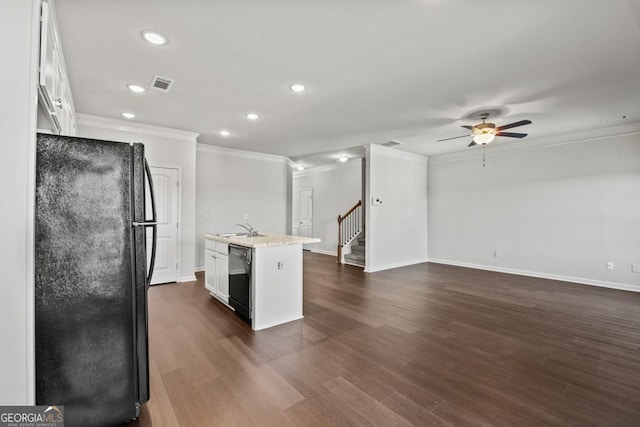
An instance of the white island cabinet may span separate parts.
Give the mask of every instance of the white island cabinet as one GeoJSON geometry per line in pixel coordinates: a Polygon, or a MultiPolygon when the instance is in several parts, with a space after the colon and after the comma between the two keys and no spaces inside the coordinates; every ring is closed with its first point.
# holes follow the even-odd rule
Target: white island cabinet
{"type": "Polygon", "coordinates": [[[205,253],[206,258],[205,263],[205,288],[210,291],[210,294],[226,304],[228,304],[229,290],[228,263],[228,245],[225,243],[206,240],[205,253]]]}
{"type": "MultiPolygon", "coordinates": [[[[303,318],[303,268],[302,245],[321,241],[316,238],[268,234],[250,237],[229,237],[207,234],[205,240],[207,250],[206,277],[214,276],[219,266],[219,257],[214,263],[209,257],[219,253],[209,248],[216,248],[219,244],[240,246],[251,250],[250,310],[251,314],[250,322],[252,329],[259,330],[303,318]]],[[[207,280],[205,285],[216,298],[223,300],[211,291],[207,280]]],[[[225,304],[229,303],[228,298],[225,304]]]]}

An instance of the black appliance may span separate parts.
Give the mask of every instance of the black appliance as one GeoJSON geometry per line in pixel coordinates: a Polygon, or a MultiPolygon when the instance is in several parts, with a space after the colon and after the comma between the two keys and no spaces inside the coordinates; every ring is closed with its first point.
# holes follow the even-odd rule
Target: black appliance
{"type": "Polygon", "coordinates": [[[35,249],[35,353],[36,405],[64,405],[66,424],[70,426],[116,426],[139,416],[140,406],[149,399],[147,293],[155,258],[155,206],[148,221],[145,209],[145,176],[154,206],[153,189],[150,171],[145,159],[143,145],[43,134],[38,134],[36,161],[35,249]],[[146,231],[149,226],[153,229],[152,253],[147,273],[146,231]]]}
{"type": "Polygon", "coordinates": [[[230,244],[228,260],[229,264],[229,304],[244,321],[251,324],[252,315],[251,288],[252,282],[251,278],[252,260],[252,250],[251,248],[230,244]]]}

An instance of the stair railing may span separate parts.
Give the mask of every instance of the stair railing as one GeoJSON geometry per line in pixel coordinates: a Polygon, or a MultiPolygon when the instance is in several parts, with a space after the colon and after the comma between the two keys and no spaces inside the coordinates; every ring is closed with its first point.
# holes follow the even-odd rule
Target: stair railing
{"type": "Polygon", "coordinates": [[[362,217],[361,213],[362,207],[362,200],[359,200],[356,204],[343,215],[338,215],[337,219],[338,229],[337,262],[342,264],[342,253],[344,246],[353,240],[362,230],[362,217]]]}

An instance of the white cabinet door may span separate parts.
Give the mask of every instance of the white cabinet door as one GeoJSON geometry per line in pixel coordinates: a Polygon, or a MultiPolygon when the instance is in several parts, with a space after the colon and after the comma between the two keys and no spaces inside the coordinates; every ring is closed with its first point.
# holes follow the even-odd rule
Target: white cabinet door
{"type": "Polygon", "coordinates": [[[217,278],[216,273],[216,257],[214,252],[206,249],[205,254],[205,288],[215,295],[217,294],[217,286],[216,282],[217,278]]]}
{"type": "Polygon", "coordinates": [[[42,4],[39,69],[39,103],[46,114],[47,123],[38,122],[38,128],[49,129],[55,133],[65,135],[76,135],[75,116],[70,88],[67,77],[60,43],[50,3],[45,0],[42,4]]]}
{"type": "Polygon", "coordinates": [[[228,256],[217,253],[216,256],[217,296],[224,302],[228,304],[229,296],[229,286],[228,263],[228,256]]]}
{"type": "Polygon", "coordinates": [[[59,90],[58,60],[57,43],[55,33],[55,27],[49,11],[49,5],[45,1],[42,5],[40,52],[40,59],[39,82],[41,94],[41,100],[44,101],[45,109],[51,114],[55,114],[55,107],[54,102],[57,97],[57,93],[59,90]]]}

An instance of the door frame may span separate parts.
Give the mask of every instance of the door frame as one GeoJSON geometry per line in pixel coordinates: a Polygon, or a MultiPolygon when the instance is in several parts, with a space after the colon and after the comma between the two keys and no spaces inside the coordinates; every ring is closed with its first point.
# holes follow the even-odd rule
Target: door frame
{"type": "MultiPolygon", "coordinates": [[[[302,192],[310,189],[312,203],[311,210],[310,233],[312,236],[314,227],[313,203],[313,195],[314,191],[313,187],[305,187],[298,189],[298,200],[300,217],[298,219],[298,235],[302,236],[302,229],[301,225],[302,219],[302,192]]],[[[303,244],[303,249],[310,250],[312,244],[303,244]]]]}
{"type": "MultiPolygon", "coordinates": [[[[182,246],[182,190],[183,185],[182,182],[183,175],[181,166],[157,163],[153,163],[149,162],[149,168],[158,168],[173,169],[177,171],[177,178],[178,182],[177,189],[177,200],[178,204],[177,209],[177,219],[178,223],[176,240],[177,238],[177,274],[176,283],[183,282],[182,277],[181,268],[182,264],[181,260],[182,246]]],[[[190,281],[190,279],[184,281],[190,281]]]]}

